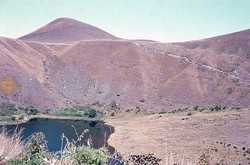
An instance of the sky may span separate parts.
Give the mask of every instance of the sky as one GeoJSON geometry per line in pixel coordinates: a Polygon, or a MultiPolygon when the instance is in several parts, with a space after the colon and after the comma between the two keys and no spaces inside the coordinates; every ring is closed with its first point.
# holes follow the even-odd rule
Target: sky
{"type": "Polygon", "coordinates": [[[0,0],[0,36],[12,38],[18,38],[37,29],[58,18],[63,17],[73,18],[82,22],[90,24],[121,38],[132,39],[149,39],[164,42],[174,42],[194,40],[206,38],[230,33],[247,29],[250,29],[250,0],[0,0]]]}

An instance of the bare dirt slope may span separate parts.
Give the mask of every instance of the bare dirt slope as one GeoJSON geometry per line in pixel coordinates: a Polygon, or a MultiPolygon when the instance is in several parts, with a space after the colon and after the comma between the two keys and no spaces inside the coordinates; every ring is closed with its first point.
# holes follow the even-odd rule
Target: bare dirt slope
{"type": "Polygon", "coordinates": [[[248,30],[215,38],[183,43],[163,43],[139,40],[121,40],[99,29],[72,19],[62,18],[54,21],[32,33],[18,39],[0,38],[1,78],[5,76],[11,76],[15,78],[20,86],[19,90],[8,94],[1,92],[1,100],[12,100],[17,103],[28,106],[33,105],[40,107],[44,105],[43,100],[51,100],[46,102],[46,106],[51,107],[72,106],[76,104],[89,104],[99,101],[108,104],[114,101],[123,109],[136,108],[151,110],[169,110],[181,107],[200,105],[212,105],[247,107],[250,105],[250,69],[249,34],[248,30]],[[38,86],[40,90],[34,90],[33,82],[38,86]],[[19,93],[28,93],[24,96],[19,93]],[[20,80],[21,76],[24,80],[20,80]]]}
{"type": "Polygon", "coordinates": [[[106,120],[107,123],[115,127],[115,132],[107,142],[125,157],[129,157],[131,155],[154,153],[155,156],[164,160],[160,164],[172,164],[176,163],[191,164],[197,164],[197,160],[205,153],[209,157],[208,159],[211,164],[215,164],[221,162],[224,164],[250,164],[250,130],[249,128],[250,122],[249,118],[250,110],[232,110],[213,113],[212,112],[202,113],[192,112],[191,116],[186,112],[174,114],[162,114],[148,115],[132,112],[118,114],[114,117],[106,120]],[[209,154],[207,153],[207,149],[209,149],[209,154]]]}
{"type": "Polygon", "coordinates": [[[0,58],[1,56],[0,65],[0,101],[13,101],[19,105],[40,107],[44,107],[56,106],[61,105],[56,100],[52,93],[50,93],[48,89],[44,88],[45,77],[44,76],[43,63],[42,61],[46,59],[46,56],[38,52],[24,43],[19,40],[10,39],[6,38],[0,38],[0,58]]]}
{"type": "Polygon", "coordinates": [[[63,43],[74,42],[82,40],[111,40],[118,39],[118,38],[100,29],[88,24],[80,22],[79,21],[68,18],[59,18],[46,25],[35,31],[31,33],[21,37],[19,39],[27,41],[45,42],[48,43],[63,43]]]}

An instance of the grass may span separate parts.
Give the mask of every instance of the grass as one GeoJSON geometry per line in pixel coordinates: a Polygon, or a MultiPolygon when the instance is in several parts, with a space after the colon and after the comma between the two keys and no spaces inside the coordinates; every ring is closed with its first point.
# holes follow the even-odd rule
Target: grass
{"type": "Polygon", "coordinates": [[[7,130],[3,127],[0,131],[0,164],[4,164],[5,163],[9,160],[13,159],[14,158],[23,151],[24,147],[24,142],[21,140],[22,130],[18,131],[19,132],[15,131],[12,136],[11,134],[9,137],[7,130]]]}
{"type": "MultiPolygon", "coordinates": [[[[35,133],[25,142],[21,140],[22,131],[16,131],[10,136],[4,127],[0,133],[0,164],[19,165],[25,165],[29,164],[36,165],[44,164],[49,165],[105,165],[114,165],[118,162],[112,160],[120,160],[123,158],[118,158],[114,155],[110,155],[105,147],[98,149],[93,149],[92,147],[91,138],[88,139],[88,145],[80,144],[80,143],[88,130],[86,130],[79,135],[74,127],[77,136],[77,140],[71,140],[67,138],[63,133],[62,138],[62,146],[61,150],[55,153],[50,153],[47,147],[47,143],[44,139],[45,137],[42,132],[35,133]]],[[[166,151],[165,159],[163,162],[167,165],[182,165],[195,164],[199,165],[218,164],[230,164],[228,158],[236,155],[235,151],[239,149],[240,155],[246,155],[250,153],[250,148],[237,146],[223,142],[216,142],[216,144],[207,146],[201,153],[197,159],[192,162],[188,159],[185,150],[176,154],[171,151],[166,151]]],[[[140,161],[141,162],[152,164],[162,164],[160,159],[153,157],[151,153],[147,155],[131,155],[130,159],[127,160],[130,164],[141,165],[140,161]]],[[[122,161],[124,165],[126,164],[126,161],[122,161]]]]}
{"type": "Polygon", "coordinates": [[[80,135],[79,136],[74,127],[77,136],[77,140],[69,140],[64,134],[62,137],[62,143],[65,139],[66,143],[66,144],[64,148],[60,150],[61,155],[61,159],[57,161],[59,164],[77,164],[96,165],[107,164],[109,156],[108,151],[106,148],[94,149],[93,150],[91,141],[90,137],[87,141],[87,144],[89,145],[86,146],[83,144],[78,145],[79,141],[80,143],[85,134],[89,130],[86,130],[80,135]]]}
{"type": "Polygon", "coordinates": [[[11,136],[7,136],[5,128],[1,134],[1,139],[0,143],[4,143],[0,147],[2,151],[0,154],[1,159],[0,164],[18,165],[27,164],[38,165],[42,164],[51,165],[69,165],[67,164],[76,165],[103,165],[108,163],[108,159],[112,156],[108,153],[108,151],[105,147],[98,149],[93,149],[91,143],[91,139],[88,139],[88,145],[84,145],[84,143],[80,143],[85,134],[89,130],[85,130],[80,136],[75,130],[77,136],[77,140],[71,140],[67,138],[63,133],[62,137],[62,146],[61,150],[55,153],[49,153],[47,146],[47,142],[43,139],[45,139],[45,135],[41,132],[35,133],[28,139],[26,143],[20,140],[21,132],[16,132],[11,136]],[[66,145],[63,145],[64,141],[66,145]]]}

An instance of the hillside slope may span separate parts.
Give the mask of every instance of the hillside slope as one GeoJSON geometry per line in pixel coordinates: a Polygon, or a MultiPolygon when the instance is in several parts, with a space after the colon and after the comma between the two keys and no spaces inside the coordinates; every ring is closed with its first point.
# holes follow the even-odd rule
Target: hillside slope
{"type": "Polygon", "coordinates": [[[101,32],[102,37],[98,38],[92,36],[99,36],[100,31],[93,27],[74,20],[64,19],[58,19],[43,27],[38,31],[20,39],[0,38],[0,53],[1,57],[0,66],[0,101],[11,100],[21,105],[44,107],[57,107],[72,106],[76,104],[91,104],[98,101],[108,104],[115,101],[121,108],[140,108],[150,110],[175,109],[181,107],[201,105],[213,105],[246,107],[250,106],[250,37],[249,30],[203,40],[180,43],[163,43],[139,40],[119,40],[111,35],[101,32]],[[85,28],[84,36],[77,29],[78,25],[85,28]],[[77,24],[76,30],[72,31],[71,25],[77,24]],[[61,31],[66,35],[58,35],[61,31]],[[68,25],[71,31],[67,31],[68,25]],[[9,88],[14,84],[15,88],[9,88]]]}
{"type": "Polygon", "coordinates": [[[111,40],[118,39],[118,38],[100,29],[88,24],[80,22],[79,21],[68,18],[59,18],[33,32],[19,38],[21,40],[28,41],[32,41],[50,43],[66,43],[79,41],[84,40],[111,40]]]}
{"type": "Polygon", "coordinates": [[[45,81],[43,66],[43,62],[47,57],[41,54],[29,46],[22,42],[18,40],[11,39],[5,38],[0,38],[0,58],[1,56],[0,65],[0,102],[5,101],[12,101],[20,105],[27,106],[44,107],[42,108],[57,106],[61,105],[49,90],[46,89],[43,85],[45,81]]]}

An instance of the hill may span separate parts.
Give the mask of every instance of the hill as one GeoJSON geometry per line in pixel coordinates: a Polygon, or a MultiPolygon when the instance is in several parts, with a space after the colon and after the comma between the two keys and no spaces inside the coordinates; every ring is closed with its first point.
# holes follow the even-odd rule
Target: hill
{"type": "Polygon", "coordinates": [[[203,40],[178,43],[163,43],[140,40],[118,40],[105,33],[100,38],[90,37],[94,28],[85,28],[85,35],[76,30],[72,33],[62,28],[67,21],[83,26],[87,25],[74,20],[66,19],[58,19],[37,31],[19,39],[0,38],[0,54],[2,59],[0,63],[0,101],[9,100],[21,105],[53,108],[81,104],[105,103],[106,107],[112,102],[122,108],[145,109],[155,111],[168,110],[199,105],[210,106],[218,105],[225,106],[250,107],[250,51],[249,30],[203,40]],[[9,85],[6,86],[6,75],[8,80],[11,80],[9,84],[18,84],[10,93],[5,92],[9,85]],[[57,35],[63,31],[66,35],[57,35]],[[75,37],[80,35],[80,39],[75,37]]]}
{"type": "Polygon", "coordinates": [[[59,18],[33,32],[23,36],[19,38],[20,40],[29,41],[43,42],[50,43],[63,43],[74,42],[84,40],[111,40],[118,39],[118,38],[100,29],[88,24],[80,22],[76,20],[68,18],[59,18]]]}

